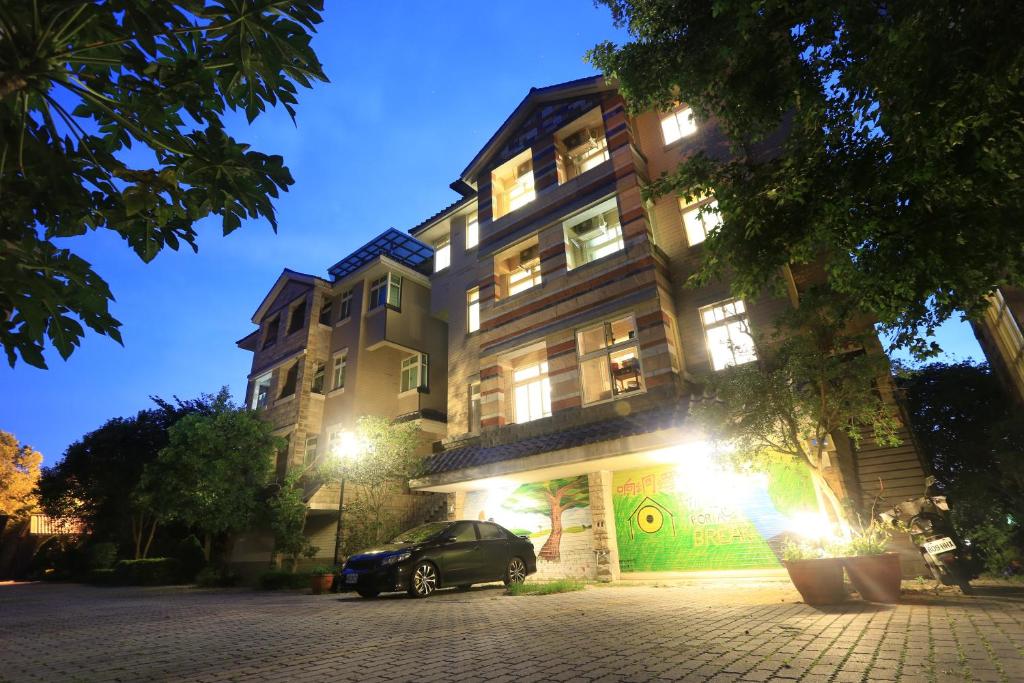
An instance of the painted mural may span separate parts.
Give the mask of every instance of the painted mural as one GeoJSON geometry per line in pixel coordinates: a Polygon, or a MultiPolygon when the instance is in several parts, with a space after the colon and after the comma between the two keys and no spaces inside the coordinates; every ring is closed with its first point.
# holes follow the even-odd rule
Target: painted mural
{"type": "Polygon", "coordinates": [[[518,535],[528,536],[533,544],[538,558],[538,574],[542,576],[589,576],[596,570],[592,548],[592,523],[587,476],[567,478],[468,492],[464,504],[464,517],[468,519],[493,520],[518,535]]]}
{"type": "Polygon", "coordinates": [[[689,463],[685,466],[665,465],[615,473],[613,479],[613,501],[621,571],[670,571],[771,568],[780,566],[781,548],[795,517],[817,511],[818,507],[810,477],[801,467],[778,461],[760,473],[740,473],[708,463],[689,463]]]}

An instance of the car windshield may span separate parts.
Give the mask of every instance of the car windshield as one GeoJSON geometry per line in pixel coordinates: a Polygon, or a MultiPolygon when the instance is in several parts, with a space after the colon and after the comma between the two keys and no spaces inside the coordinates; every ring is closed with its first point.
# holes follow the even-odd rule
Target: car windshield
{"type": "Polygon", "coordinates": [[[432,522],[413,528],[398,535],[390,542],[395,543],[416,543],[425,541],[436,535],[449,526],[450,522],[432,522]]]}

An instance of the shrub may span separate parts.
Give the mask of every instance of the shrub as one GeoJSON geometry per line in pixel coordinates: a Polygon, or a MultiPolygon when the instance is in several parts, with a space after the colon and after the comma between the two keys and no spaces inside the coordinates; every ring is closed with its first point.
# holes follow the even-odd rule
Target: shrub
{"type": "Polygon", "coordinates": [[[197,576],[205,566],[206,562],[202,546],[195,535],[191,535],[178,542],[175,548],[174,557],[178,560],[180,570],[179,579],[184,583],[190,583],[196,580],[197,576]]]}
{"type": "Polygon", "coordinates": [[[1006,526],[985,522],[972,529],[969,534],[970,539],[984,563],[985,571],[996,576],[1008,576],[1014,573],[1014,569],[1024,558],[1024,553],[1015,546],[1012,530],[1006,526]]]}
{"type": "Polygon", "coordinates": [[[558,593],[578,591],[582,590],[586,587],[586,583],[582,581],[570,579],[559,579],[551,581],[532,583],[533,582],[518,583],[514,583],[507,586],[507,593],[514,596],[529,595],[546,595],[558,593]]]}
{"type": "Polygon", "coordinates": [[[136,560],[122,560],[114,567],[115,581],[120,585],[140,585],[149,586],[173,584],[177,582],[180,570],[178,560],[174,558],[151,558],[136,560]]]}
{"type": "Polygon", "coordinates": [[[322,565],[318,565],[310,569],[308,573],[313,576],[322,576],[335,573],[334,572],[333,568],[322,565]]]}
{"type": "Polygon", "coordinates": [[[270,590],[293,589],[304,588],[308,586],[310,574],[306,573],[295,573],[277,570],[271,570],[260,575],[258,581],[258,587],[264,590],[270,590]]]}
{"type": "Polygon", "coordinates": [[[115,543],[109,542],[100,542],[90,545],[86,551],[85,563],[87,572],[93,572],[97,570],[108,570],[113,567],[117,559],[117,547],[115,543]]]}
{"type": "Polygon", "coordinates": [[[201,569],[197,574],[195,578],[195,583],[200,587],[208,588],[221,587],[233,587],[239,585],[241,578],[238,574],[226,569],[208,566],[201,569]]]}

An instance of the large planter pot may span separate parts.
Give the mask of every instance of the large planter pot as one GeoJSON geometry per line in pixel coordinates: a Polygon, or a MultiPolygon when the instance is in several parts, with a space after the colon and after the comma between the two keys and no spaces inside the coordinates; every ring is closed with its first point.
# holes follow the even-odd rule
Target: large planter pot
{"type": "Polygon", "coordinates": [[[893,553],[885,553],[880,555],[856,556],[841,558],[852,583],[862,598],[870,602],[896,603],[900,595],[902,573],[898,554],[893,553]]]}
{"type": "Polygon", "coordinates": [[[314,575],[310,577],[311,592],[316,595],[318,595],[328,591],[332,587],[334,576],[331,574],[326,574],[322,575],[314,575]]]}
{"type": "Polygon", "coordinates": [[[837,558],[827,558],[823,559],[815,559],[787,561],[785,565],[792,582],[807,605],[828,605],[842,602],[847,598],[843,580],[843,563],[837,558]]]}

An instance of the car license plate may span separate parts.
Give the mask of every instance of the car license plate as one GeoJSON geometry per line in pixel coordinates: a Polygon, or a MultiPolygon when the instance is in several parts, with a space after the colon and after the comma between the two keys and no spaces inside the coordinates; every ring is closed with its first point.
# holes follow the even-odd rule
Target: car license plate
{"type": "Polygon", "coordinates": [[[356,584],[358,581],[358,574],[350,573],[351,574],[346,574],[345,579],[345,584],[356,584]]]}
{"type": "Polygon", "coordinates": [[[935,555],[957,549],[956,548],[955,544],[950,537],[946,537],[924,543],[925,550],[931,554],[935,555]]]}

